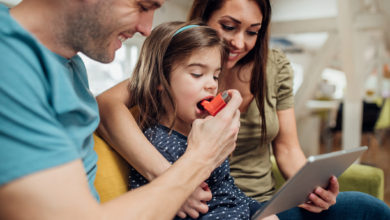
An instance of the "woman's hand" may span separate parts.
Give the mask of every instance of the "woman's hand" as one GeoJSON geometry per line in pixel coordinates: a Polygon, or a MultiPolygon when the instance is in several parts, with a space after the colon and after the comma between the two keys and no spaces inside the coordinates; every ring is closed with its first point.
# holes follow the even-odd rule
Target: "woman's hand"
{"type": "Polygon", "coordinates": [[[302,204],[299,207],[303,208],[311,212],[318,213],[323,212],[321,211],[327,210],[333,205],[336,203],[336,198],[339,192],[339,184],[337,179],[334,175],[330,178],[328,190],[320,187],[317,187],[314,191],[314,192],[309,195],[309,202],[302,204]]]}
{"type": "Polygon", "coordinates": [[[187,215],[195,219],[199,217],[200,213],[204,214],[208,212],[208,205],[205,203],[210,200],[211,200],[212,196],[211,192],[207,184],[208,183],[203,182],[192,194],[186,201],[181,208],[177,214],[180,218],[185,218],[188,216],[187,215]]]}

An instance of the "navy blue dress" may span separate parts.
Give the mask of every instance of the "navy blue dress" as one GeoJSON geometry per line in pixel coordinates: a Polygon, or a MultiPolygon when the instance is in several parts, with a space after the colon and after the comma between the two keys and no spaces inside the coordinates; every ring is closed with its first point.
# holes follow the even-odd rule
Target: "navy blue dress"
{"type": "MultiPolygon", "coordinates": [[[[208,202],[209,212],[201,215],[198,219],[206,220],[207,219],[243,219],[247,220],[250,219],[251,214],[250,210],[260,207],[260,203],[246,196],[234,183],[233,177],[230,174],[230,169],[228,159],[226,159],[219,167],[215,169],[206,181],[212,193],[212,199],[208,202]]],[[[187,146],[187,137],[175,131],[170,132],[170,130],[166,127],[161,125],[157,125],[145,130],[144,133],[149,140],[171,164],[184,154],[187,146]]],[[[132,167],[130,167],[129,187],[132,189],[145,185],[148,181],[132,167]]],[[[174,219],[182,219],[177,217],[174,219]]]]}

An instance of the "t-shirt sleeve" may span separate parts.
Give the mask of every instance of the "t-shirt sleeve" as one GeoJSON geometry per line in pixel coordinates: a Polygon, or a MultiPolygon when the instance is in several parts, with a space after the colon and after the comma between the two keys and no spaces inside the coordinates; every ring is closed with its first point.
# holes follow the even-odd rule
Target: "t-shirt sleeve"
{"type": "Polygon", "coordinates": [[[293,84],[293,71],[291,67],[291,65],[284,53],[279,50],[272,50],[273,56],[274,56],[277,73],[276,79],[277,91],[276,89],[277,103],[277,110],[283,110],[294,107],[293,84]]]}
{"type": "Polygon", "coordinates": [[[1,70],[0,93],[0,186],[21,177],[74,160],[80,157],[76,148],[72,147],[73,143],[56,117],[56,113],[53,109],[50,97],[52,92],[45,76],[45,70],[44,65],[42,65],[44,57],[39,57],[39,52],[28,46],[23,46],[23,41],[17,41],[12,38],[7,41],[0,42],[0,51],[3,55],[0,61],[1,70]]]}

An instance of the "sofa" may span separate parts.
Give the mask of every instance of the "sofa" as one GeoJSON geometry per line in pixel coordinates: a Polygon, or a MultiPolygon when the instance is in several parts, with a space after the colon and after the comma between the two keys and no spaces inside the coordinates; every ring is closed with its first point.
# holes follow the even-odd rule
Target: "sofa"
{"type": "MultiPolygon", "coordinates": [[[[95,182],[95,186],[100,196],[100,201],[103,203],[115,198],[123,194],[127,191],[128,173],[128,167],[126,161],[102,139],[98,135],[94,134],[94,138],[95,144],[94,148],[98,155],[97,172],[95,182]]],[[[382,200],[384,196],[384,173],[382,169],[376,168],[371,166],[358,164],[353,164],[339,177],[340,191],[360,191],[374,196],[382,200]]],[[[271,158],[273,165],[272,169],[276,182],[276,187],[279,188],[285,181],[277,167],[274,158],[271,158]]]]}

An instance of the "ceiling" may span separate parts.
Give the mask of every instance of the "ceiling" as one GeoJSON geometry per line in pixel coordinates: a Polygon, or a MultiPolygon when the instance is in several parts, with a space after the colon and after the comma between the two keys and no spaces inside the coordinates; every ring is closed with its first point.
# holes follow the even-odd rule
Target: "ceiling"
{"type": "MultiPolygon", "coordinates": [[[[271,29],[271,36],[278,40],[282,40],[287,44],[282,46],[290,47],[290,51],[317,50],[322,46],[327,38],[327,32],[337,32],[338,26],[338,15],[339,1],[346,1],[344,0],[278,0],[271,0],[272,9],[273,11],[271,29]]],[[[385,44],[388,49],[390,48],[390,27],[390,11],[390,0],[351,0],[350,6],[356,26],[362,25],[364,29],[371,29],[370,31],[374,32],[374,30],[383,32],[385,44]],[[374,22],[375,25],[369,24],[374,22]]],[[[188,11],[193,1],[181,0],[168,0],[166,1],[178,6],[184,11],[188,11]]]]}
{"type": "MultiPolygon", "coordinates": [[[[306,51],[316,51],[324,44],[330,32],[337,32],[339,29],[338,13],[339,1],[347,1],[345,0],[271,0],[273,12],[271,28],[272,44],[294,53],[306,51]]],[[[354,25],[361,30],[371,32],[373,41],[382,41],[388,52],[390,48],[390,10],[390,0],[348,0],[351,2],[350,6],[353,16],[354,25]]],[[[188,11],[191,7],[192,1],[188,0],[167,0],[161,10],[157,11],[155,21],[155,25],[164,21],[173,20],[184,20],[188,11]]],[[[11,7],[22,0],[0,0],[0,1],[11,7]]]]}
{"type": "MultiPolygon", "coordinates": [[[[324,42],[324,33],[333,32],[337,32],[339,27],[340,20],[338,20],[339,16],[339,1],[335,0],[296,0],[292,1],[288,0],[271,0],[273,9],[272,26],[272,36],[283,36],[300,45],[305,46],[305,44],[310,48],[316,45],[319,45],[324,42]],[[312,36],[319,35],[308,42],[306,37],[298,38],[288,35],[297,35],[312,34],[312,36]]],[[[390,0],[352,0],[350,5],[352,16],[353,25],[360,31],[379,32],[383,32],[383,39],[388,49],[390,48],[390,19],[390,0]]]]}

